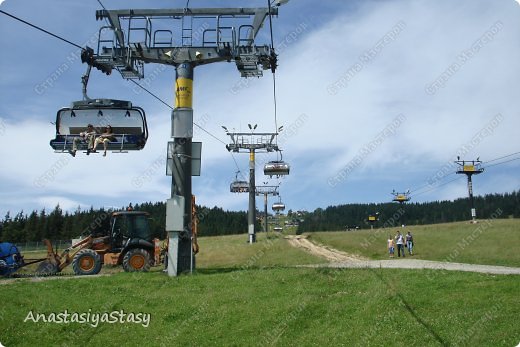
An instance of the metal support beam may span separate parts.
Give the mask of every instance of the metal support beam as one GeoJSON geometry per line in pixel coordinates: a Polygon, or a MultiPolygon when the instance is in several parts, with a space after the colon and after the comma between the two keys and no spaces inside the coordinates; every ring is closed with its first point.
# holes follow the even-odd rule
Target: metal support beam
{"type": "Polygon", "coordinates": [[[472,222],[476,223],[476,210],[474,205],[474,201],[472,183],[472,175],[467,175],[468,187],[469,196],[471,212],[472,222]]]}
{"type": "MultiPolygon", "coordinates": [[[[195,8],[102,10],[96,11],[96,20],[108,19],[110,26],[102,27],[114,36],[110,39],[101,39],[103,30],[100,30],[96,55],[92,53],[85,62],[109,74],[113,69],[117,69],[125,79],[144,78],[144,63],[156,63],[176,67],[175,100],[175,107],[172,113],[172,140],[167,153],[172,154],[168,161],[167,172],[172,171],[171,197],[167,204],[166,229],[170,242],[168,252],[169,259],[168,274],[174,276],[193,268],[195,261],[192,252],[192,218],[190,201],[192,197],[192,151],[193,117],[192,100],[194,67],[210,63],[234,61],[242,76],[247,77],[258,77],[262,75],[262,70],[276,69],[276,56],[272,47],[265,45],[256,46],[254,41],[267,16],[278,15],[278,8],[269,6],[265,8],[195,8]],[[198,34],[199,39],[194,42],[193,19],[202,20],[206,24],[198,34]],[[160,28],[165,28],[164,20],[170,20],[172,30],[159,29],[154,31],[155,25],[151,22],[156,19],[161,22],[160,28]],[[231,39],[220,40],[221,29],[231,30],[231,39]],[[170,33],[170,40],[155,40],[155,33],[170,33]],[[132,26],[133,21],[146,20],[146,28],[132,26]],[[205,40],[205,34],[211,35],[216,32],[216,40],[205,40]],[[184,42],[186,31],[190,32],[189,45],[184,42]],[[136,31],[144,35],[144,41],[133,35],[136,31]],[[242,38],[240,28],[247,28],[244,33],[249,39],[242,38]],[[227,21],[235,19],[235,26],[228,26],[227,21]],[[174,43],[172,37],[180,37],[182,42],[174,43]],[[192,24],[186,28],[184,19],[190,20],[192,24]],[[214,19],[216,23],[210,28],[209,19],[214,19]],[[226,19],[224,26],[220,24],[221,17],[226,19]]],[[[250,205],[249,230],[251,243],[255,241],[254,226],[256,220],[254,198],[254,152],[262,149],[269,152],[279,149],[273,140],[275,134],[271,134],[271,140],[262,139],[259,147],[246,148],[252,152],[252,169],[250,173],[250,205]]],[[[245,144],[240,140],[229,149],[238,152],[245,144]]]]}
{"type": "Polygon", "coordinates": [[[241,150],[246,150],[249,155],[249,167],[250,171],[249,190],[248,228],[249,242],[253,244],[256,240],[255,229],[256,213],[255,196],[257,192],[255,184],[255,153],[262,151],[265,152],[279,151],[278,145],[274,142],[275,137],[279,133],[254,133],[255,125],[254,128],[249,124],[252,133],[232,133],[228,132],[226,127],[223,127],[228,135],[230,136],[232,143],[226,146],[227,150],[238,153],[241,150]]]}
{"type": "Polygon", "coordinates": [[[476,210],[474,204],[473,192],[472,179],[472,175],[481,174],[485,170],[481,166],[481,162],[477,157],[477,160],[470,161],[458,160],[454,162],[460,166],[456,173],[459,174],[465,174],[467,177],[468,190],[472,223],[477,223],[476,216],[476,210]]]}
{"type": "Polygon", "coordinates": [[[265,219],[264,230],[267,236],[268,230],[268,196],[271,195],[275,196],[278,195],[278,186],[267,186],[263,185],[265,186],[260,186],[256,188],[256,194],[257,196],[262,195],[264,196],[264,213],[265,219]]]}
{"type": "Polygon", "coordinates": [[[174,140],[174,152],[172,182],[172,188],[171,193],[172,199],[179,196],[184,198],[184,202],[183,206],[179,206],[183,217],[182,230],[168,230],[170,242],[168,252],[169,259],[173,259],[168,264],[176,264],[175,268],[168,267],[168,274],[171,276],[176,276],[184,272],[192,271],[194,267],[194,258],[191,241],[192,235],[192,212],[191,207],[192,195],[191,168],[193,125],[193,111],[192,107],[193,81],[193,66],[188,63],[178,65],[176,70],[175,93],[175,107],[172,113],[172,133],[171,135],[174,140]]]}
{"type": "MultiPolygon", "coordinates": [[[[170,18],[174,17],[191,16],[224,16],[228,17],[259,16],[263,19],[269,14],[269,8],[190,8],[188,13],[185,8],[178,8],[174,9],[134,9],[112,10],[96,10],[96,19],[101,20],[108,17],[111,21],[117,18],[142,17],[170,18]]],[[[278,7],[271,7],[271,14],[275,16],[278,15],[278,7]]],[[[262,25],[263,21],[257,20],[254,23],[259,27],[262,25]]]]}
{"type": "Polygon", "coordinates": [[[267,236],[268,230],[268,194],[266,193],[264,193],[264,230],[267,236]]]}
{"type": "Polygon", "coordinates": [[[255,191],[256,191],[255,182],[255,150],[250,148],[249,169],[250,173],[249,182],[249,198],[248,221],[248,225],[249,243],[253,243],[256,242],[255,226],[256,216],[255,191]]]}

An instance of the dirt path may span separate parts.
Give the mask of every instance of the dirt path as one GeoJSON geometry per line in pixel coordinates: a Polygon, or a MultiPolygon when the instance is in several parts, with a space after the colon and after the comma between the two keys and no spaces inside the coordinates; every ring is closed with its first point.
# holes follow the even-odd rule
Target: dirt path
{"type": "Polygon", "coordinates": [[[285,237],[292,246],[296,247],[301,248],[314,255],[325,258],[331,262],[350,262],[367,261],[368,259],[343,252],[327,246],[321,245],[314,243],[307,239],[307,235],[287,235],[285,237]]]}
{"type": "Polygon", "coordinates": [[[492,274],[509,274],[520,275],[520,268],[500,266],[483,265],[445,262],[414,259],[370,260],[343,252],[327,246],[317,244],[307,239],[307,236],[301,235],[289,235],[285,237],[292,246],[300,248],[314,255],[327,259],[330,264],[320,265],[309,265],[313,267],[319,267],[321,266],[335,268],[390,268],[413,269],[429,269],[457,271],[465,271],[492,274]]]}

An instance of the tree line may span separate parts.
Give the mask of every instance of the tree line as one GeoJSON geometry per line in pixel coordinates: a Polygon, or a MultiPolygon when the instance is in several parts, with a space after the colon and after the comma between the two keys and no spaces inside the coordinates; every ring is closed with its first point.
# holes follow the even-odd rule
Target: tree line
{"type": "MultiPolygon", "coordinates": [[[[298,233],[317,231],[323,231],[342,230],[354,228],[370,228],[372,222],[374,227],[390,227],[404,224],[409,225],[417,225],[441,223],[470,220],[471,218],[469,198],[462,198],[451,201],[439,201],[419,203],[405,203],[401,205],[397,203],[362,204],[350,204],[335,206],[330,206],[324,209],[319,208],[312,212],[304,215],[298,229],[298,233]],[[375,216],[377,220],[370,222],[368,216],[375,216]]],[[[498,218],[520,218],[520,190],[511,193],[499,194],[492,194],[474,197],[475,206],[477,213],[477,219],[484,219],[494,217],[498,214],[498,218]]]]}
{"type": "MultiPolygon", "coordinates": [[[[294,214],[290,209],[287,216],[299,221],[298,232],[326,231],[331,230],[344,230],[348,228],[370,228],[369,216],[377,216],[377,221],[373,222],[374,227],[392,226],[404,224],[415,225],[462,221],[471,219],[469,203],[468,198],[451,201],[441,201],[418,203],[406,203],[402,205],[391,203],[349,204],[319,208],[312,212],[299,211],[294,214]]],[[[54,240],[65,240],[75,238],[81,235],[104,233],[110,229],[110,215],[115,210],[101,208],[97,210],[92,208],[85,210],[77,209],[73,212],[63,211],[58,204],[50,213],[44,209],[27,214],[22,211],[12,216],[9,212],[0,223],[0,240],[18,243],[22,242],[39,241],[46,238],[54,240]]],[[[247,233],[247,211],[228,211],[218,207],[209,208],[197,205],[198,232],[200,236],[210,236],[247,233]]],[[[502,194],[493,194],[475,197],[475,205],[478,219],[485,219],[497,215],[497,211],[500,210],[499,218],[520,218],[520,191],[502,194]]],[[[164,202],[134,204],[133,209],[150,213],[150,226],[154,236],[162,239],[166,237],[165,228],[166,208],[164,202]]],[[[256,230],[261,231],[261,222],[257,219],[256,230]]],[[[258,216],[263,214],[257,211],[258,216]]]]}
{"type": "MultiPolygon", "coordinates": [[[[9,211],[0,223],[0,240],[18,243],[22,242],[39,241],[46,238],[53,240],[65,240],[75,238],[81,235],[98,234],[106,233],[110,228],[110,216],[115,210],[102,208],[98,210],[91,208],[87,210],[77,209],[73,212],[63,211],[58,204],[52,211],[48,212],[44,209],[27,214],[22,211],[12,216],[9,211]]],[[[247,213],[243,211],[226,211],[218,207],[209,208],[202,206],[197,206],[198,232],[200,236],[208,236],[247,233],[247,213]]],[[[149,221],[152,232],[154,236],[162,239],[166,237],[165,227],[166,209],[164,202],[133,204],[133,209],[137,211],[144,211],[150,213],[151,217],[149,221]]]]}

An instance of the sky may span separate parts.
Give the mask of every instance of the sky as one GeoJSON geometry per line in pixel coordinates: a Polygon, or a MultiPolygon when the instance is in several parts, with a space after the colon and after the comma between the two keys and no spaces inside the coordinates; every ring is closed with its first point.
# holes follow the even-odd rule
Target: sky
{"type": "MultiPolygon", "coordinates": [[[[233,210],[247,210],[247,194],[230,194],[229,186],[239,168],[239,179],[248,177],[248,154],[230,154],[223,145],[231,140],[220,126],[236,131],[247,131],[247,124],[258,124],[257,132],[272,132],[280,125],[285,126],[278,139],[284,160],[291,165],[290,176],[270,180],[262,174],[264,162],[278,159],[275,154],[257,154],[257,184],[280,184],[279,191],[287,209],[311,211],[319,207],[352,203],[378,203],[392,201],[391,191],[410,191],[412,202],[458,199],[468,195],[465,176],[456,174],[455,158],[483,161],[484,173],[473,178],[475,195],[509,192],[520,189],[520,160],[502,162],[520,157],[520,103],[518,82],[520,78],[520,5],[514,0],[378,0],[324,1],[292,0],[279,8],[279,16],[273,19],[274,44],[279,55],[276,83],[277,116],[275,124],[272,74],[265,70],[263,78],[242,79],[234,63],[219,63],[196,67],[194,79],[194,121],[206,131],[195,127],[193,140],[202,142],[202,176],[193,178],[193,191],[199,204],[233,210]]],[[[93,69],[87,90],[90,97],[130,100],[146,111],[150,136],[143,151],[85,156],[54,153],[48,143],[54,137],[56,112],[82,97],[80,80],[88,67],[79,60],[79,49],[0,13],[0,98],[0,215],[53,209],[58,204],[66,212],[93,207],[120,208],[130,203],[166,201],[171,195],[171,178],[165,175],[166,144],[170,139],[171,110],[114,71],[109,77],[93,69]]],[[[97,1],[46,0],[2,1],[0,9],[83,46],[97,47],[97,31],[105,22],[96,21],[94,12],[102,7],[97,1]]],[[[147,64],[142,84],[168,104],[173,105],[174,67],[147,64]]],[[[141,8],[184,8],[185,1],[135,1],[102,0],[106,9],[141,8]]],[[[265,1],[214,1],[190,0],[189,7],[264,7],[265,1]]],[[[257,37],[257,45],[270,44],[267,22],[257,37]]],[[[262,198],[257,198],[257,207],[262,210],[262,198]]]]}

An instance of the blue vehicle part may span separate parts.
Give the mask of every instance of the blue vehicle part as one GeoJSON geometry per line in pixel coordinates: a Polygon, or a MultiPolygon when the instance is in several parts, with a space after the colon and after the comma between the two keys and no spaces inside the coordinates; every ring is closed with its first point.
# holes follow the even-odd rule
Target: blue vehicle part
{"type": "Polygon", "coordinates": [[[2,242],[0,245],[0,276],[6,276],[14,272],[19,268],[24,265],[24,261],[18,249],[14,244],[6,242],[2,242]]]}

